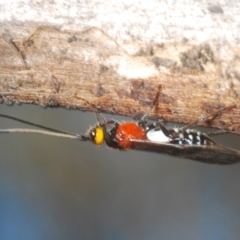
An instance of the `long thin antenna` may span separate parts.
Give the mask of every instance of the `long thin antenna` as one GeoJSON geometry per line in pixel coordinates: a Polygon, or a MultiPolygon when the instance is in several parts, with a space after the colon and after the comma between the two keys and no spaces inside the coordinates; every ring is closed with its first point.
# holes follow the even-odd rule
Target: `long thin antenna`
{"type": "Polygon", "coordinates": [[[81,135],[76,134],[72,134],[60,133],[48,131],[35,129],[31,129],[17,128],[12,128],[10,129],[0,129],[0,133],[34,133],[48,135],[58,137],[63,137],[67,138],[83,140],[81,135]]]}
{"type": "Polygon", "coordinates": [[[65,131],[48,127],[35,123],[31,122],[18,118],[9,115],[1,114],[0,113],[0,117],[6,118],[9,119],[23,123],[33,126],[43,129],[47,130],[49,131],[40,130],[36,129],[18,128],[4,129],[0,129],[0,133],[34,133],[48,135],[59,137],[63,137],[67,138],[76,139],[83,141],[86,141],[90,139],[87,136],[70,132],[65,131]]]}
{"type": "Polygon", "coordinates": [[[42,125],[28,121],[18,118],[8,115],[2,114],[0,114],[0,118],[1,117],[9,119],[23,123],[33,126],[37,127],[51,131],[55,132],[68,134],[73,135],[74,135],[74,133],[68,132],[61,130],[52,128],[42,125]]]}

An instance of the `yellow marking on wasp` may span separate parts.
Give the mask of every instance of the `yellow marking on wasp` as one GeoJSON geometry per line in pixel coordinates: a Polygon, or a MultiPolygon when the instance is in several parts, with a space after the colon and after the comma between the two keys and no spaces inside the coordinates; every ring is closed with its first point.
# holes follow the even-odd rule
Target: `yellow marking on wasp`
{"type": "Polygon", "coordinates": [[[95,128],[95,132],[94,143],[97,145],[102,145],[104,141],[104,132],[102,127],[97,127],[95,128]]]}

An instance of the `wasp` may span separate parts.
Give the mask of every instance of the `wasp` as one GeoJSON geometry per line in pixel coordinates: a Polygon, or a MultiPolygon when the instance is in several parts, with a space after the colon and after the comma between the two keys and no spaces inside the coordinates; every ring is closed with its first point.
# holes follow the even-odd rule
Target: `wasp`
{"type": "Polygon", "coordinates": [[[205,133],[192,129],[198,124],[216,116],[218,114],[226,108],[220,109],[216,112],[185,126],[177,128],[169,128],[165,126],[161,120],[150,123],[147,119],[148,115],[157,103],[161,89],[160,87],[153,102],[141,119],[136,122],[119,122],[115,120],[106,120],[103,115],[96,111],[94,111],[96,116],[97,122],[95,126],[90,128],[86,134],[78,134],[60,130],[48,127],[4,114],[0,114],[0,117],[7,118],[33,126],[40,128],[40,130],[36,129],[15,128],[7,129],[0,129],[0,133],[36,133],[54,136],[74,139],[82,141],[89,141],[96,145],[102,145],[105,143],[108,147],[120,150],[127,150],[131,149],[158,153],[183,158],[194,160],[206,163],[219,164],[232,164],[240,161],[240,151],[221,145],[215,142],[212,137],[227,132],[223,130],[209,133],[205,133]]]}

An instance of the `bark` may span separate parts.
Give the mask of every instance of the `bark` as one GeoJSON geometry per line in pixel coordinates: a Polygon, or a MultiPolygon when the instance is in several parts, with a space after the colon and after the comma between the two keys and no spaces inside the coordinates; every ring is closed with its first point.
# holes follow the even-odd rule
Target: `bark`
{"type": "Polygon", "coordinates": [[[0,5],[1,12],[0,21],[0,94],[5,103],[11,104],[12,102],[38,104],[42,106],[58,106],[92,111],[96,108],[101,112],[105,112],[129,116],[141,116],[151,104],[157,91],[158,85],[162,86],[158,104],[150,114],[152,118],[162,118],[167,121],[188,123],[214,112],[223,107],[230,107],[212,121],[204,124],[240,133],[240,54],[239,37],[240,27],[238,23],[239,5],[225,1],[220,5],[213,5],[208,2],[199,3],[192,1],[172,4],[161,1],[152,1],[148,3],[141,1],[137,3],[123,2],[114,4],[95,0],[95,1],[70,4],[70,2],[62,3],[40,2],[40,4],[29,1],[20,6],[17,5],[18,1],[13,4],[7,3],[0,5]]]}

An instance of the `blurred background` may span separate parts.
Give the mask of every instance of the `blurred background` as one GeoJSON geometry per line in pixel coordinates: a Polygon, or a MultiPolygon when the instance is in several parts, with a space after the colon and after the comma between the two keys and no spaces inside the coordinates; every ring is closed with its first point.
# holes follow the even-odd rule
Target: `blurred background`
{"type": "MultiPolygon", "coordinates": [[[[201,240],[239,239],[240,233],[240,164],[226,166],[210,165],[189,160],[142,152],[132,151],[121,152],[104,147],[97,147],[90,143],[67,139],[57,138],[32,134],[1,134],[0,139],[1,150],[0,165],[0,240],[22,239],[26,240],[51,239],[84,239],[117,240],[143,239],[180,240],[190,239],[201,240]]],[[[52,127],[79,133],[83,133],[96,122],[94,114],[72,110],[43,108],[29,105],[15,106],[8,106],[1,104],[1,112],[52,127]]],[[[225,134],[224,138],[218,136],[216,141],[240,150],[240,136],[225,134]]],[[[26,127],[26,125],[5,119],[0,119],[0,128],[15,127],[26,127]]],[[[113,116],[105,115],[109,118],[122,119],[113,116]]]]}

